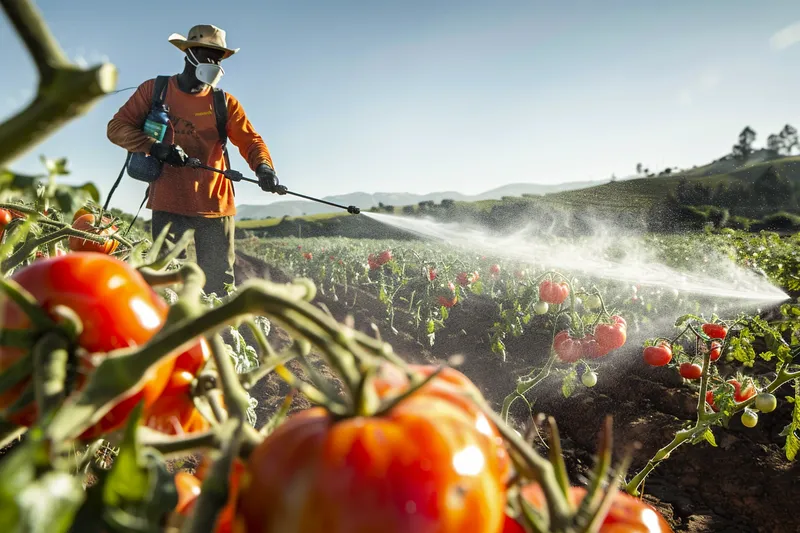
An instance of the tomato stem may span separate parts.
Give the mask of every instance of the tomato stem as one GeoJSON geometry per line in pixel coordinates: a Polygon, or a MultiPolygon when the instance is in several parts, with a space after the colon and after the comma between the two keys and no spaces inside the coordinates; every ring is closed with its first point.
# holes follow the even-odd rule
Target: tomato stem
{"type": "Polygon", "coordinates": [[[208,449],[219,449],[223,441],[221,437],[219,428],[213,428],[201,433],[194,433],[189,435],[173,436],[163,434],[144,426],[137,428],[138,434],[137,438],[142,448],[152,448],[168,458],[175,456],[181,456],[185,455],[193,450],[208,449]]]}
{"type": "Polygon", "coordinates": [[[514,451],[522,457],[523,465],[517,465],[535,481],[539,482],[544,492],[547,502],[550,521],[550,527],[552,531],[564,531],[569,526],[572,516],[570,505],[565,495],[560,489],[560,483],[555,472],[553,464],[542,457],[523,439],[512,429],[502,419],[485,401],[472,395],[465,393],[482,411],[497,428],[501,435],[514,451]]]}
{"type": "Polygon", "coordinates": [[[554,472],[560,488],[565,498],[569,502],[569,489],[570,485],[565,463],[563,458],[560,437],[557,425],[555,420],[552,416],[548,416],[547,420],[551,437],[549,449],[549,456],[550,462],[553,466],[554,472]]]}
{"type": "Polygon", "coordinates": [[[246,392],[239,381],[235,368],[231,359],[220,336],[216,333],[210,340],[210,346],[212,354],[219,377],[221,387],[225,400],[227,412],[230,417],[239,419],[245,421],[247,416],[246,414],[249,407],[249,400],[246,392]]]}
{"type": "Polygon", "coordinates": [[[18,283],[10,278],[0,278],[0,292],[3,292],[10,299],[26,314],[33,324],[34,329],[41,331],[49,331],[58,327],[54,321],[40,305],[34,296],[18,283]]]}
{"type": "Polygon", "coordinates": [[[578,508],[578,514],[585,513],[595,504],[599,489],[611,465],[612,457],[613,435],[613,421],[611,415],[607,415],[605,419],[598,438],[598,447],[595,466],[592,471],[586,495],[578,508]]]}
{"type": "Polygon", "coordinates": [[[59,405],[64,396],[67,378],[67,363],[69,359],[68,342],[59,332],[51,332],[44,335],[34,346],[32,351],[34,366],[34,388],[39,420],[43,420],[54,409],[59,405]]]}
{"type": "MultiPolygon", "coordinates": [[[[0,269],[5,274],[23,262],[36,248],[56,242],[68,237],[75,237],[103,244],[109,239],[113,238],[119,240],[114,237],[103,236],[78,230],[69,226],[65,226],[55,232],[27,240],[20,248],[4,261],[0,265],[0,269]]],[[[127,240],[125,245],[130,246],[127,240]]]]}
{"type": "Polygon", "coordinates": [[[208,476],[203,480],[200,493],[194,505],[194,509],[183,529],[184,533],[206,533],[210,530],[214,530],[219,514],[228,502],[230,487],[230,478],[234,461],[239,455],[245,427],[244,418],[230,417],[220,429],[220,438],[222,445],[219,458],[214,461],[209,469],[208,476]]]}

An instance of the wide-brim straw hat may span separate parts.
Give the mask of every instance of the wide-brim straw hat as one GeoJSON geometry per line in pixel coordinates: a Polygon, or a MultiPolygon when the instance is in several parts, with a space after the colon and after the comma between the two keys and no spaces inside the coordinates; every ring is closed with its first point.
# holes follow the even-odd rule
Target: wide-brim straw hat
{"type": "Polygon", "coordinates": [[[223,59],[226,59],[240,50],[239,48],[233,49],[227,47],[225,31],[213,25],[196,25],[190,29],[187,38],[175,32],[168,38],[169,42],[182,51],[186,51],[190,47],[200,46],[215,49],[224,52],[223,59]]]}

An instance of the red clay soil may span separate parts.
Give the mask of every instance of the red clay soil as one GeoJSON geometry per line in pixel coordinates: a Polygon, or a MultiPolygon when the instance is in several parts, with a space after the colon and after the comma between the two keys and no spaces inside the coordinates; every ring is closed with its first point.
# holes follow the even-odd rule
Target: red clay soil
{"type": "MultiPolygon", "coordinates": [[[[800,525],[800,465],[788,462],[783,454],[783,438],[778,435],[790,419],[790,406],[783,400],[775,412],[761,416],[756,428],[746,429],[735,419],[728,429],[714,428],[718,447],[684,444],[648,476],[645,487],[645,498],[665,516],[676,532],[799,533],[800,525]]],[[[562,397],[560,377],[543,382],[537,389],[534,412],[553,415],[558,422],[570,475],[577,484],[592,466],[600,426],[606,414],[613,414],[616,459],[620,458],[625,442],[638,441],[643,447],[636,453],[630,473],[638,472],[659,448],[667,444],[682,425],[693,420],[697,399],[673,372],[648,367],[641,361],[640,339],[630,338],[625,347],[608,356],[598,371],[600,381],[591,389],[580,386],[570,398],[562,397]]],[[[505,396],[513,389],[515,379],[543,361],[549,349],[549,337],[537,333],[537,329],[509,341],[507,362],[490,352],[487,332],[493,321],[491,304],[476,297],[453,308],[446,330],[439,333],[432,347],[416,339],[410,328],[404,328],[401,310],[395,318],[396,336],[384,324],[385,308],[374,296],[351,287],[349,295],[336,301],[319,294],[314,302],[324,305],[340,321],[351,315],[358,329],[372,334],[370,323],[378,324],[382,335],[404,359],[414,362],[446,362],[457,354],[464,361],[458,368],[475,382],[498,412],[505,396]],[[349,304],[356,295],[358,291],[355,308],[349,304]]],[[[291,278],[256,258],[239,253],[236,265],[237,284],[252,276],[284,283],[291,278]]],[[[255,386],[252,393],[259,401],[259,424],[272,411],[288,389],[272,375],[255,386]]],[[[522,401],[511,412],[517,425],[529,422],[531,415],[522,401]]],[[[280,346],[291,342],[285,331],[273,324],[270,340],[280,346]]],[[[791,393],[788,388],[777,391],[779,399],[791,393]]]]}

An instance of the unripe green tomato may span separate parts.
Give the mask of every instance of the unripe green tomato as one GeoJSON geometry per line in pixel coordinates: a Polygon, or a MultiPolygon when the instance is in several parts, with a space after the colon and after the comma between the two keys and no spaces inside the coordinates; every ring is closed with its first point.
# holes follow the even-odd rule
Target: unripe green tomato
{"type": "Polygon", "coordinates": [[[755,408],[764,413],[768,413],[774,411],[777,406],[777,402],[776,398],[773,394],[766,392],[762,392],[757,395],[755,401],[755,408]]]}
{"type": "Polygon", "coordinates": [[[746,408],[745,409],[741,417],[742,424],[746,427],[751,428],[756,426],[758,422],[758,416],[756,412],[746,408]]]}
{"type": "Polygon", "coordinates": [[[597,375],[594,371],[589,370],[582,375],[581,380],[584,386],[590,388],[596,385],[597,381],[597,375]]]}
{"type": "Polygon", "coordinates": [[[549,307],[548,303],[540,300],[534,306],[534,312],[538,315],[542,315],[548,312],[549,307]]]}
{"type": "Polygon", "coordinates": [[[601,307],[602,303],[601,299],[599,295],[595,294],[588,296],[585,303],[585,307],[590,310],[597,309],[601,307]]]}

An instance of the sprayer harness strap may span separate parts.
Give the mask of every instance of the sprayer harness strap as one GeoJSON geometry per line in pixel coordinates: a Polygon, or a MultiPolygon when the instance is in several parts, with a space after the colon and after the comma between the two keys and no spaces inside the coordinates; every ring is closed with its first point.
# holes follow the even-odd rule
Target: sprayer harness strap
{"type": "MultiPolygon", "coordinates": [[[[158,75],[155,80],[152,98],[151,109],[161,105],[165,98],[168,84],[169,76],[158,75]]],[[[111,197],[120,183],[131,158],[133,153],[129,151],[124,164],[117,179],[111,189],[105,203],[103,210],[106,211],[110,203],[111,197]]],[[[145,194],[145,202],[149,191],[149,185],[145,194]]],[[[138,211],[136,216],[138,217],[138,211]]]]}
{"type": "MultiPolygon", "coordinates": [[[[227,97],[226,93],[222,89],[214,87],[212,93],[213,105],[219,138],[222,148],[226,166],[226,170],[231,168],[227,146],[227,126],[228,120],[227,97]]],[[[156,77],[152,98],[152,107],[160,106],[163,102],[166,94],[169,76],[160,75],[156,77]]],[[[132,153],[128,152],[125,162],[116,181],[112,187],[105,204],[103,210],[107,210],[111,197],[118,186],[124,174],[131,157],[132,153]]],[[[137,212],[129,227],[132,227],[149,197],[150,188],[148,185],[143,199],[137,212]]]]}

